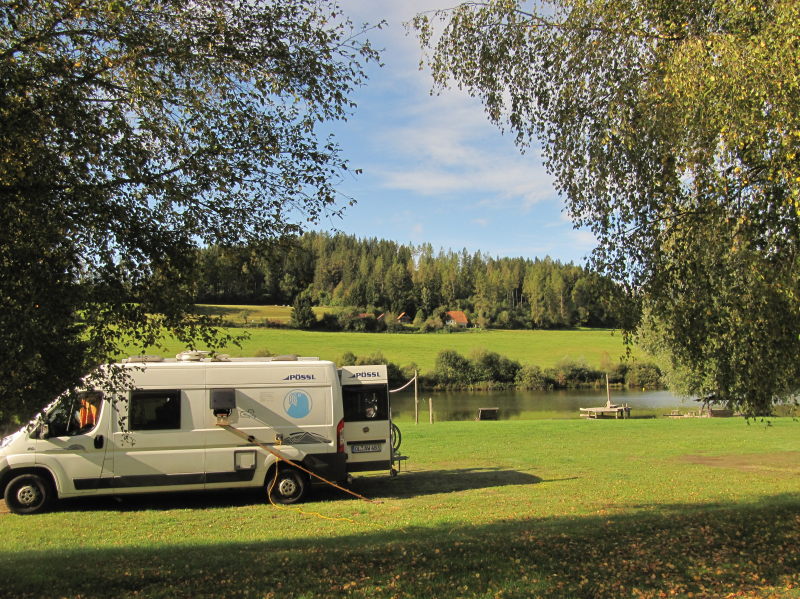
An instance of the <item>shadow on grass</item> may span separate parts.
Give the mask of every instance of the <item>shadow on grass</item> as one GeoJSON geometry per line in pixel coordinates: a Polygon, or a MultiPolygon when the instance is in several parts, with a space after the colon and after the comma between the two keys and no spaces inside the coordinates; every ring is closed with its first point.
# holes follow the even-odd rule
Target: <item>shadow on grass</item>
{"type": "MultiPolygon", "coordinates": [[[[357,476],[351,486],[353,491],[372,499],[393,498],[407,498],[426,495],[512,485],[528,485],[543,482],[539,477],[522,472],[497,468],[476,468],[451,470],[402,472],[396,477],[385,475],[357,476]]],[[[258,504],[266,502],[264,491],[260,489],[237,489],[222,491],[206,491],[154,494],[134,494],[121,497],[88,497],[62,500],[56,504],[56,511],[132,511],[186,509],[213,509],[258,504]]],[[[334,488],[322,485],[314,485],[310,492],[309,501],[351,500],[352,496],[334,488]]]]}
{"type": "Polygon", "coordinates": [[[491,467],[481,468],[401,472],[398,476],[390,479],[386,477],[355,477],[352,487],[355,491],[373,498],[405,498],[426,495],[512,485],[528,485],[542,482],[542,478],[523,472],[491,467]]]}
{"type": "Polygon", "coordinates": [[[294,540],[270,540],[149,547],[86,549],[75,547],[2,555],[0,561],[1,596],[22,598],[43,596],[100,597],[245,597],[262,598],[365,597],[508,598],[553,597],[597,598],[681,596],[722,597],[731,594],[750,597],[795,597],[800,580],[800,499],[795,495],[781,495],[752,504],[721,507],[683,505],[653,506],[648,510],[613,516],[524,519],[480,525],[406,528],[294,540]]]}
{"type": "Polygon", "coordinates": [[[182,492],[133,494],[118,497],[112,496],[102,496],[61,499],[55,505],[52,511],[65,512],[76,512],[99,511],[130,512],[151,510],[164,511],[179,509],[208,510],[259,504],[266,502],[265,496],[260,489],[240,489],[238,490],[212,491],[190,491],[182,492]]]}

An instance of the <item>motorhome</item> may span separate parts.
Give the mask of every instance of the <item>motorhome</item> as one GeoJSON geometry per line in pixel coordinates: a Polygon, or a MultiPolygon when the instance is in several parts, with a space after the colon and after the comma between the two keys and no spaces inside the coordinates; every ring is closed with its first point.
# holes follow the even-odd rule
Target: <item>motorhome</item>
{"type": "Polygon", "coordinates": [[[336,367],[333,362],[293,356],[273,358],[210,358],[203,352],[185,352],[168,361],[154,356],[130,358],[118,365],[128,380],[127,391],[103,392],[93,388],[60,396],[27,426],[0,442],[0,487],[9,510],[21,514],[45,511],[56,498],[137,493],[265,487],[274,502],[293,503],[302,500],[312,483],[345,482],[352,472],[385,470],[396,475],[396,429],[391,420],[386,365],[336,367]],[[245,439],[218,425],[221,417],[228,426],[244,434],[245,439]]]}

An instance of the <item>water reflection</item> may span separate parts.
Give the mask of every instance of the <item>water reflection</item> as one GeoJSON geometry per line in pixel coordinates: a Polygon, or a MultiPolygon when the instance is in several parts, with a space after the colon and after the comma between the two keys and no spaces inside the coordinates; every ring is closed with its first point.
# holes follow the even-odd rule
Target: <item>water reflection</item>
{"type": "MultiPolygon", "coordinates": [[[[475,420],[479,408],[498,407],[500,419],[571,418],[579,418],[579,408],[601,406],[606,404],[606,389],[581,389],[575,390],[541,391],[473,391],[425,392],[420,394],[419,411],[420,421],[428,421],[428,398],[432,398],[435,420],[475,420]]],[[[612,390],[611,399],[613,403],[630,405],[632,417],[637,417],[637,411],[651,415],[665,413],[677,408],[686,411],[698,408],[696,402],[683,399],[667,391],[648,391],[612,390]]],[[[402,392],[392,395],[392,412],[395,419],[408,421],[414,419],[414,392],[402,392]]]]}

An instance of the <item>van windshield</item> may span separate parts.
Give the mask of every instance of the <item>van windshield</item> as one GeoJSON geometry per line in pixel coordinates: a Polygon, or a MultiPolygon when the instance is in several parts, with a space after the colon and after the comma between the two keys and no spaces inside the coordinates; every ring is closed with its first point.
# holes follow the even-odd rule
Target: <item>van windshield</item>
{"type": "Polygon", "coordinates": [[[102,393],[94,390],[74,393],[67,393],[58,400],[47,413],[44,420],[48,427],[48,433],[50,437],[65,436],[72,436],[89,432],[94,428],[99,418],[102,405],[102,393]]]}

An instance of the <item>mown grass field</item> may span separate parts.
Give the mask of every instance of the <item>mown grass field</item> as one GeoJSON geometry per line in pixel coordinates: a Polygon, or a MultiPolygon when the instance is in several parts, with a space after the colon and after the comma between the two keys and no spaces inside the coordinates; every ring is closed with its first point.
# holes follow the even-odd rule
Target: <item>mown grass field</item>
{"type": "MultiPolygon", "coordinates": [[[[232,346],[223,350],[233,356],[250,356],[266,352],[273,354],[295,354],[335,360],[348,351],[360,357],[380,352],[389,360],[402,367],[414,363],[423,371],[432,371],[438,353],[443,350],[454,350],[466,356],[477,350],[493,351],[524,364],[538,365],[545,368],[554,366],[563,359],[584,360],[595,369],[604,361],[617,362],[626,352],[621,333],[606,329],[586,329],[561,331],[523,330],[482,330],[474,329],[450,333],[362,333],[306,331],[291,329],[261,328],[230,328],[234,334],[245,333],[249,336],[240,347],[232,346]]],[[[282,314],[287,321],[290,308],[278,306],[207,306],[206,310],[212,313],[226,313],[226,317],[239,315],[248,310],[252,310],[248,319],[251,324],[272,314],[282,314]]],[[[170,356],[186,348],[176,343],[168,343],[166,350],[152,348],[148,351],[170,356]]],[[[643,353],[634,348],[633,357],[646,359],[643,353]]]]}
{"type": "MultiPolygon", "coordinates": [[[[292,306],[270,305],[233,305],[201,304],[197,306],[202,313],[221,317],[235,325],[242,326],[262,325],[269,321],[287,325],[291,318],[292,306]]],[[[314,307],[315,314],[320,318],[324,312],[333,312],[335,308],[314,307]]]]}
{"type": "Polygon", "coordinates": [[[635,420],[454,422],[403,426],[404,451],[410,458],[406,470],[394,479],[382,474],[356,478],[354,488],[381,503],[364,503],[335,491],[319,491],[299,511],[274,508],[253,494],[206,494],[64,502],[55,513],[29,517],[0,514],[4,540],[0,553],[0,593],[3,597],[164,598],[231,597],[259,598],[439,598],[800,597],[800,421],[776,418],[770,424],[731,419],[635,420]]]}

